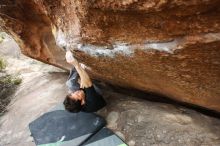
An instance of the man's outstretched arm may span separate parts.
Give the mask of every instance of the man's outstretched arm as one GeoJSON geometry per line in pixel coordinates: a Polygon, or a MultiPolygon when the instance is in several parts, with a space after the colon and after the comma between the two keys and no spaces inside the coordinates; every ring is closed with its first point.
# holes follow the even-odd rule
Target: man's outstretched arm
{"type": "Polygon", "coordinates": [[[78,61],[74,58],[71,51],[67,51],[66,54],[66,61],[70,64],[72,64],[75,68],[79,75],[81,80],[80,85],[81,88],[87,88],[92,86],[92,82],[89,76],[86,71],[82,68],[78,61]]]}

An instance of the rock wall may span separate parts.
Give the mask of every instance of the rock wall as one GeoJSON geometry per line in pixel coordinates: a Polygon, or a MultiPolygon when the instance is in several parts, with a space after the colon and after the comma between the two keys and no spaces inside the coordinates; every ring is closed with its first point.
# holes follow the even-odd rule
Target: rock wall
{"type": "Polygon", "coordinates": [[[71,68],[65,61],[64,56],[64,47],[72,50],[79,61],[84,63],[88,67],[88,71],[93,78],[124,87],[129,88],[134,88],[148,92],[152,92],[164,95],[176,100],[194,104],[211,109],[216,111],[220,111],[220,0],[190,0],[192,1],[181,0],[91,0],[1,0],[0,5],[0,28],[10,33],[19,45],[23,53],[28,56],[65,69],[71,68]]]}

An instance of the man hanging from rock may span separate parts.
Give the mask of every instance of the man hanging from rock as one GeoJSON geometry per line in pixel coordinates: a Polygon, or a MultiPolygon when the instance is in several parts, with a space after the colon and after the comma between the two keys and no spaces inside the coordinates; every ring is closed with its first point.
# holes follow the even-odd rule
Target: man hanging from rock
{"type": "Polygon", "coordinates": [[[106,103],[102,96],[96,91],[91,80],[89,76],[82,65],[78,63],[78,62],[73,56],[71,51],[67,51],[66,54],[66,61],[70,64],[74,66],[70,73],[69,77],[66,83],[69,89],[69,93],[66,97],[63,103],[65,107],[65,109],[71,112],[77,112],[81,111],[88,112],[95,112],[102,108],[106,105],[106,103]]]}

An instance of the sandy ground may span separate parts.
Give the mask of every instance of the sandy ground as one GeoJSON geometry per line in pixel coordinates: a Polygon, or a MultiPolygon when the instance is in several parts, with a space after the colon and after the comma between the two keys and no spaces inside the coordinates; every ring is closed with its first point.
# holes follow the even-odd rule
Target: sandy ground
{"type": "MultiPolygon", "coordinates": [[[[108,103],[107,107],[98,112],[109,122],[107,126],[115,132],[131,146],[147,146],[151,145],[158,146],[166,145],[173,146],[203,146],[216,146],[220,145],[220,119],[207,116],[193,110],[174,105],[162,103],[157,103],[110,91],[108,88],[102,89],[104,96],[108,103]]],[[[20,86],[12,97],[12,101],[8,107],[8,111],[4,116],[0,117],[0,146],[34,146],[34,143],[29,131],[28,126],[29,123],[47,111],[58,103],[62,101],[67,91],[65,84],[68,74],[59,69],[30,59],[20,54],[16,45],[9,41],[5,41],[0,47],[1,54],[8,62],[7,70],[12,73],[19,74],[23,80],[20,86]]]]}

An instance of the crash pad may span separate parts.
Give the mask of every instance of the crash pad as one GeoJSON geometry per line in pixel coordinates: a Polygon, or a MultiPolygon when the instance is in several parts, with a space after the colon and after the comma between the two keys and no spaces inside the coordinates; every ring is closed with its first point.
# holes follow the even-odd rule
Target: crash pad
{"type": "Polygon", "coordinates": [[[29,128],[36,144],[38,146],[76,146],[80,145],[89,138],[102,128],[104,127],[106,123],[104,119],[94,113],[87,113],[83,112],[75,113],[71,113],[67,111],[63,110],[55,110],[50,112],[46,113],[31,123],[29,124],[29,128]]]}
{"type": "Polygon", "coordinates": [[[120,138],[109,129],[107,128],[103,128],[96,133],[96,134],[91,137],[85,142],[81,145],[86,146],[129,146],[123,142],[120,138]]]}

